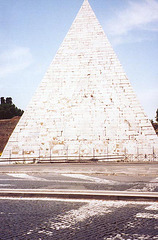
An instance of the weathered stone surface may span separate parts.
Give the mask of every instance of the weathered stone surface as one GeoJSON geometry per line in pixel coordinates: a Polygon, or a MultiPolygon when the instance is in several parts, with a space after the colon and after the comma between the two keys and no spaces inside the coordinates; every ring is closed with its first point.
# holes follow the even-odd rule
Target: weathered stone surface
{"type": "Polygon", "coordinates": [[[137,154],[139,149],[139,154],[151,154],[158,151],[158,139],[152,126],[140,104],[123,69],[104,32],[88,2],[85,0],[80,10],[69,31],[44,77],[40,85],[13,133],[3,153],[3,157],[9,156],[10,152],[15,157],[22,155],[37,157],[40,155],[44,157],[51,154],[56,155],[78,155],[91,156],[94,154],[99,155],[107,153],[130,154],[137,154]]]}

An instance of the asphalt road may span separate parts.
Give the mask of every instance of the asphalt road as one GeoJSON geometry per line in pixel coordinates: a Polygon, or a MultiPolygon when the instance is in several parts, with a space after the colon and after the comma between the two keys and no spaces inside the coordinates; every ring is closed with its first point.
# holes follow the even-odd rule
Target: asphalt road
{"type": "Polygon", "coordinates": [[[71,174],[63,173],[65,174],[45,173],[0,173],[0,189],[41,189],[57,189],[80,190],[95,190],[118,191],[125,191],[148,192],[158,192],[158,178],[153,177],[139,176],[107,176],[103,174],[71,174]]]}
{"type": "Polygon", "coordinates": [[[14,199],[0,199],[0,240],[23,240],[21,239],[29,240],[50,240],[91,240],[99,239],[114,240],[129,240],[140,239],[142,240],[149,239],[147,240],[158,239],[158,203],[150,203],[142,202],[138,203],[134,202],[116,201],[68,201],[33,199],[34,200],[14,199]]]}
{"type": "Polygon", "coordinates": [[[135,163],[105,162],[98,162],[94,163],[63,163],[41,164],[16,164],[14,165],[10,164],[4,165],[0,165],[0,172],[3,173],[16,172],[16,173],[20,172],[25,173],[69,173],[93,174],[95,173],[102,174],[109,176],[150,176],[154,177],[158,176],[158,162],[151,162],[135,163]]]}
{"type": "MultiPolygon", "coordinates": [[[[32,240],[36,239],[41,240],[49,239],[58,240],[90,240],[100,239],[113,240],[117,240],[158,239],[158,203],[144,202],[119,201],[75,200],[43,199],[12,198],[0,197],[0,240],[32,240]]],[[[0,189],[33,189],[50,190],[54,189],[73,190],[96,190],[119,191],[152,192],[158,192],[158,165],[154,163],[150,164],[117,164],[107,163],[109,164],[100,163],[98,164],[74,164],[26,165],[0,166],[0,189]]]]}

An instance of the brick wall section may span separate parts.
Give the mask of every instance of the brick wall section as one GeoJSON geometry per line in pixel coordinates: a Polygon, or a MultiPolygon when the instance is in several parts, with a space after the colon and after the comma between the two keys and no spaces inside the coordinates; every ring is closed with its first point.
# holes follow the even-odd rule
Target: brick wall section
{"type": "Polygon", "coordinates": [[[24,154],[27,156],[38,156],[40,151],[41,156],[49,156],[51,150],[51,155],[92,155],[94,151],[98,155],[108,152],[121,154],[125,152],[132,154],[137,154],[139,147],[139,152],[146,154],[151,154],[154,147],[157,152],[158,139],[152,126],[140,104],[126,75],[102,28],[97,19],[87,0],[83,4],[69,31],[44,77],[41,83],[10,139],[4,151],[3,156],[8,156],[10,151],[14,157],[24,154]]]}

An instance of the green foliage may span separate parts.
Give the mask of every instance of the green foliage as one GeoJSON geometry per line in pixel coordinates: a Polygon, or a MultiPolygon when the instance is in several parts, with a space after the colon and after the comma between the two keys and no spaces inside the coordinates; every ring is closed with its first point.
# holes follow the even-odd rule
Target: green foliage
{"type": "Polygon", "coordinates": [[[15,116],[20,116],[22,115],[24,111],[20,109],[17,108],[12,102],[12,98],[6,98],[6,101],[3,96],[2,98],[1,96],[0,112],[0,119],[10,119],[15,116]]]}
{"type": "Polygon", "coordinates": [[[157,123],[158,121],[158,108],[156,112],[156,117],[155,118],[157,123]]]}

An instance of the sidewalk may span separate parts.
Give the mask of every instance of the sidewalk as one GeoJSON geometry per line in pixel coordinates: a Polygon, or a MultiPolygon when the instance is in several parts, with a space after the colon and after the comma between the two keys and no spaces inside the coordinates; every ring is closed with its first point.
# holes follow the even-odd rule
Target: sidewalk
{"type": "Polygon", "coordinates": [[[102,162],[97,162],[99,163],[67,163],[35,164],[15,164],[17,165],[10,164],[4,165],[0,165],[0,173],[8,173],[12,172],[17,173],[61,173],[91,174],[98,174],[111,175],[122,176],[120,175],[129,176],[147,176],[158,177],[158,161],[157,163],[153,162],[133,163],[102,162]]]}

